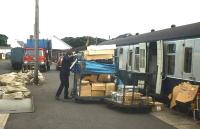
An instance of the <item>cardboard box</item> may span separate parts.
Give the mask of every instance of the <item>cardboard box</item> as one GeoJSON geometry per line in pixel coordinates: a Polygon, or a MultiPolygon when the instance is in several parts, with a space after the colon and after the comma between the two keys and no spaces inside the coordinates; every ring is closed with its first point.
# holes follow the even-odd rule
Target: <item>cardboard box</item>
{"type": "Polygon", "coordinates": [[[116,91],[116,87],[115,83],[108,83],[104,84],[106,85],[106,91],[116,91]]]}
{"type": "Polygon", "coordinates": [[[105,96],[105,91],[92,91],[92,96],[105,96]]]}
{"type": "Polygon", "coordinates": [[[98,81],[101,82],[111,82],[111,75],[107,74],[100,74],[98,77],[98,81]]]}
{"type": "Polygon", "coordinates": [[[113,91],[105,91],[105,96],[111,96],[113,91]]]}
{"type": "Polygon", "coordinates": [[[148,103],[146,102],[150,103],[154,101],[153,100],[151,96],[144,96],[140,98],[144,101],[142,102],[144,102],[148,103]]]}
{"type": "Polygon", "coordinates": [[[106,90],[105,85],[105,83],[92,83],[92,90],[97,91],[105,91],[106,90]]]}
{"type": "Polygon", "coordinates": [[[154,111],[160,111],[164,110],[164,104],[160,102],[151,102],[154,106],[153,105],[152,111],[156,112],[154,111]]]}
{"type": "Polygon", "coordinates": [[[97,80],[98,76],[96,75],[90,75],[83,77],[83,79],[81,80],[93,82],[97,82],[97,80]]]}
{"type": "Polygon", "coordinates": [[[172,98],[170,106],[170,108],[174,108],[172,107],[176,106],[176,101],[183,102],[181,103],[186,103],[194,100],[195,97],[198,91],[199,87],[198,85],[193,85],[189,83],[184,83],[186,82],[182,83],[174,87],[172,94],[172,98]]]}
{"type": "Polygon", "coordinates": [[[107,96],[111,96],[112,92],[116,91],[116,88],[115,83],[108,83],[104,84],[106,85],[106,90],[105,95],[107,96]]]}
{"type": "Polygon", "coordinates": [[[81,85],[80,97],[81,96],[91,96],[91,85],[81,85]]]}
{"type": "Polygon", "coordinates": [[[142,94],[137,92],[131,93],[133,92],[129,92],[127,93],[126,93],[125,97],[125,101],[130,101],[138,99],[141,99],[142,94]]]}

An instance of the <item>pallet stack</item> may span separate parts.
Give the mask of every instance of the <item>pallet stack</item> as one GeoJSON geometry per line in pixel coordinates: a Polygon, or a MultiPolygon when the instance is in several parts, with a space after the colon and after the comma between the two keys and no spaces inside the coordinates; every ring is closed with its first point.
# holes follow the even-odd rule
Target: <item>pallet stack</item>
{"type": "Polygon", "coordinates": [[[98,46],[92,45],[88,47],[87,48],[87,49],[84,53],[84,58],[87,60],[106,60],[113,59],[114,53],[115,48],[116,50],[116,46],[112,45],[102,45],[98,46]]]}
{"type": "Polygon", "coordinates": [[[116,86],[114,82],[115,66],[113,63],[114,58],[113,60],[115,49],[116,49],[116,45],[101,45],[95,46],[97,45],[91,45],[93,46],[88,46],[86,51],[84,51],[83,59],[79,63],[80,69],[80,73],[77,73],[80,78],[78,78],[78,80],[80,79],[80,83],[75,82],[75,85],[77,85],[78,93],[78,98],[87,98],[91,99],[95,98],[102,98],[106,96],[111,96],[111,92],[116,91],[116,86]]]}

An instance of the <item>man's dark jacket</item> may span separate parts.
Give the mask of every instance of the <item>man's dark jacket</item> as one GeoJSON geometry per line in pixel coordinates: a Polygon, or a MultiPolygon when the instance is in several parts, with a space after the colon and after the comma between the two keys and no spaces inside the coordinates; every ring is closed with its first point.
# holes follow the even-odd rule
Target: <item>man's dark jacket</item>
{"type": "Polygon", "coordinates": [[[70,67],[72,63],[73,59],[73,57],[65,56],[63,57],[62,66],[60,72],[60,76],[62,80],[69,76],[70,74],[70,67]]]}

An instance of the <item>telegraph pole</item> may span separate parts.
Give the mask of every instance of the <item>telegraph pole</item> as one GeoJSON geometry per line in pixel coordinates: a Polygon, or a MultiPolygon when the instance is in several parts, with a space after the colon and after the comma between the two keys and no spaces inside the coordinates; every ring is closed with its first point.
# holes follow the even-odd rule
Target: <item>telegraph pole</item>
{"type": "Polygon", "coordinates": [[[97,45],[97,37],[96,37],[95,41],[96,39],[95,43],[96,42],[95,44],[97,45]]]}
{"type": "Polygon", "coordinates": [[[37,84],[38,84],[38,80],[39,82],[38,77],[38,51],[39,37],[39,0],[35,0],[35,22],[34,31],[34,35],[35,39],[34,37],[35,41],[34,39],[35,43],[35,60],[34,75],[34,83],[37,84]]]}

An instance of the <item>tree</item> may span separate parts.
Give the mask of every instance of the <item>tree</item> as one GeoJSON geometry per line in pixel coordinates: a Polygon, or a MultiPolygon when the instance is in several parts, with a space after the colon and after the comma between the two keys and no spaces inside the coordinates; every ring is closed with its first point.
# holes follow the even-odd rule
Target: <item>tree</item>
{"type": "Polygon", "coordinates": [[[104,41],[107,41],[104,39],[98,38],[94,38],[90,36],[85,36],[81,37],[75,37],[77,38],[70,37],[66,37],[62,39],[62,40],[74,48],[79,47],[85,46],[88,39],[89,37],[89,45],[93,45],[97,43],[98,44],[104,41]]]}
{"type": "Polygon", "coordinates": [[[7,46],[7,42],[8,38],[6,35],[2,34],[0,34],[0,46],[7,46]]]}
{"type": "Polygon", "coordinates": [[[125,33],[127,34],[123,34],[116,37],[116,39],[121,38],[125,38],[133,35],[130,33],[125,33]]]}

